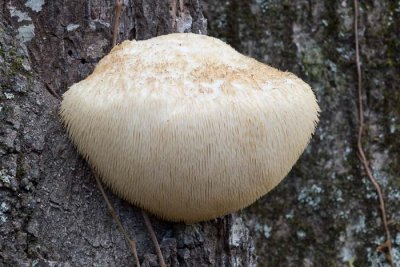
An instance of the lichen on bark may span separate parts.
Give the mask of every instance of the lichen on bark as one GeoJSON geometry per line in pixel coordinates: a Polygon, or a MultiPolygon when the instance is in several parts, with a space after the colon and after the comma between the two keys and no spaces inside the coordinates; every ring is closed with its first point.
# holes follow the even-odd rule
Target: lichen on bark
{"type": "MultiPolygon", "coordinates": [[[[0,1],[0,266],[132,266],[133,258],[125,242],[108,213],[106,205],[97,188],[90,169],[69,141],[58,115],[59,102],[52,94],[61,95],[72,84],[84,78],[92,71],[94,66],[111,48],[111,18],[113,7],[111,1],[94,0],[86,1],[63,0],[45,1],[0,1]]],[[[208,222],[191,225],[169,223],[151,218],[167,264],[173,266],[255,266],[254,245],[242,218],[235,214],[208,222]]],[[[180,1],[131,0],[124,1],[125,7],[118,40],[131,39],[144,39],[178,30],[178,24],[182,30],[205,34],[207,30],[199,1],[183,1],[184,5],[172,15],[169,5],[180,1]]],[[[125,228],[137,240],[139,257],[143,266],[158,266],[157,258],[139,210],[108,192],[125,228]]]]}
{"type": "MultiPolygon", "coordinates": [[[[357,118],[357,85],[353,25],[353,5],[351,1],[286,1],[264,0],[240,1],[232,0],[222,3],[207,1],[206,17],[209,21],[209,34],[225,40],[240,51],[275,67],[295,73],[311,85],[317,95],[322,111],[317,132],[310,145],[285,181],[272,192],[245,211],[248,224],[256,238],[256,249],[259,266],[349,266],[350,261],[356,266],[389,266],[383,254],[375,250],[385,239],[375,190],[369,181],[357,157],[356,140],[358,123],[357,118]]],[[[364,85],[366,93],[364,97],[366,122],[368,127],[364,143],[375,175],[383,188],[394,246],[393,252],[396,263],[400,266],[399,230],[400,214],[398,207],[400,193],[399,160],[400,135],[399,126],[400,110],[399,65],[400,33],[400,1],[372,1],[360,1],[360,43],[364,85]]]]}

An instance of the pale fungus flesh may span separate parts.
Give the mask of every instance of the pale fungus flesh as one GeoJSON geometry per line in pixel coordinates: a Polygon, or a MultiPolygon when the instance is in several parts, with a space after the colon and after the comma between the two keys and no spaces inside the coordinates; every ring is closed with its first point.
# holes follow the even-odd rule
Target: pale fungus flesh
{"type": "Polygon", "coordinates": [[[143,41],[126,41],[116,47],[100,61],[91,75],[84,80],[73,85],[63,96],[61,115],[70,136],[79,151],[113,191],[126,200],[166,220],[191,223],[207,220],[236,211],[249,205],[272,189],[286,176],[309,142],[318,121],[319,108],[311,87],[291,73],[280,71],[241,54],[220,40],[207,36],[192,34],[171,34],[143,41]]]}

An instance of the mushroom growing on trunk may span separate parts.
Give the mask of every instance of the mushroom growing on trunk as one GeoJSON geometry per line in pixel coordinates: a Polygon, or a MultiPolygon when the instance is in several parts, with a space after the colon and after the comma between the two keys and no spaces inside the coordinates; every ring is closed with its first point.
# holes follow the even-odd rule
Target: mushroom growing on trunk
{"type": "Polygon", "coordinates": [[[186,33],[165,35],[144,41],[125,41],[113,49],[110,54],[103,58],[89,77],[73,86],[64,94],[61,109],[61,115],[71,137],[79,151],[113,191],[126,200],[166,220],[192,223],[207,220],[236,211],[249,205],[275,187],[288,173],[307,145],[315,129],[318,118],[319,109],[315,96],[307,84],[291,73],[280,71],[241,54],[220,40],[206,36],[186,33]]]}

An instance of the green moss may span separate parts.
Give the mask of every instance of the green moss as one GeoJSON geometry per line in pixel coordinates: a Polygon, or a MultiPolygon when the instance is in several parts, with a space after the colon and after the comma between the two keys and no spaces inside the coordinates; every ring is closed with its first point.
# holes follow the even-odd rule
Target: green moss
{"type": "Polygon", "coordinates": [[[19,73],[23,72],[23,58],[19,57],[14,57],[12,61],[8,73],[7,71],[7,75],[10,77],[13,77],[19,73]]]}
{"type": "MultiPolygon", "coordinates": [[[[24,66],[26,59],[23,55],[18,53],[14,47],[9,50],[5,51],[6,50],[1,50],[3,54],[3,59],[4,63],[0,71],[0,93],[1,91],[0,98],[4,98],[4,92],[10,93],[9,89],[10,90],[16,86],[16,82],[19,82],[15,79],[19,74],[25,77],[18,77],[24,79],[26,78],[29,85],[31,83],[32,73],[26,70],[24,66]]],[[[20,88],[22,90],[14,93],[23,93],[25,90],[25,86],[24,89],[20,88]]]]}
{"type": "Polygon", "coordinates": [[[17,51],[15,47],[12,47],[8,52],[11,58],[12,57],[16,57],[17,55],[17,51]]]}

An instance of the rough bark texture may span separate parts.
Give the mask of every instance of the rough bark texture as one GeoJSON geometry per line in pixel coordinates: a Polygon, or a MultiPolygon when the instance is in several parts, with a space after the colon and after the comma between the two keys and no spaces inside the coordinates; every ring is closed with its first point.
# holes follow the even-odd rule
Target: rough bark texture
{"type": "MultiPolygon", "coordinates": [[[[238,50],[280,69],[295,73],[311,85],[317,95],[322,111],[318,130],[309,147],[291,173],[275,190],[246,210],[246,223],[255,239],[259,266],[389,266],[383,254],[376,251],[377,246],[385,240],[376,192],[365,173],[356,155],[357,117],[357,85],[353,23],[353,1],[309,0],[284,1],[270,0],[255,0],[247,1],[233,0],[220,2],[209,0],[204,12],[209,22],[209,35],[216,36],[225,40],[238,50]]],[[[363,99],[366,110],[365,114],[368,127],[364,141],[373,171],[384,191],[394,249],[395,264],[400,267],[400,67],[400,0],[368,0],[360,1],[359,33],[365,94],[363,99]]]]}
{"type": "MultiPolygon", "coordinates": [[[[8,1],[0,0],[0,232],[0,266],[133,266],[133,258],[123,238],[109,215],[105,204],[87,165],[79,156],[67,137],[58,117],[59,102],[49,91],[61,95],[72,84],[86,77],[93,70],[94,64],[110,50],[113,1],[97,0],[14,0],[8,1]]],[[[254,247],[248,229],[239,215],[231,215],[224,218],[191,226],[168,223],[151,218],[167,264],[171,266],[251,266],[255,264],[254,247]]],[[[176,31],[189,31],[206,34],[206,23],[198,0],[182,1],[182,6],[178,1],[136,0],[125,0],[119,39],[145,39],[153,36],[176,31]]],[[[157,258],[140,213],[136,208],[115,197],[109,193],[123,224],[131,235],[136,237],[139,255],[143,266],[158,266],[157,258]]]]}

